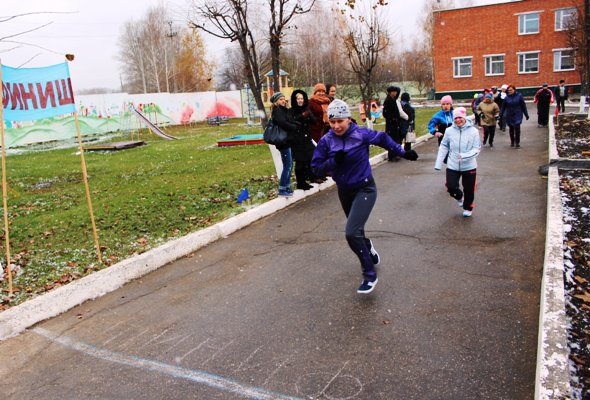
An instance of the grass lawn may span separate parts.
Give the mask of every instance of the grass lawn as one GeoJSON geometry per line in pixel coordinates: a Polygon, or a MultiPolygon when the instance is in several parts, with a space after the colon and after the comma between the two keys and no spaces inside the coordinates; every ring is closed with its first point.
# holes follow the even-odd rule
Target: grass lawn
{"type": "MultiPolygon", "coordinates": [[[[147,146],[116,152],[85,152],[93,207],[103,259],[102,266],[97,261],[78,153],[75,147],[41,151],[31,151],[7,156],[8,202],[11,255],[18,272],[13,279],[15,295],[9,299],[7,278],[3,281],[0,310],[18,304],[31,297],[159,245],[167,241],[190,233],[242,212],[249,206],[237,204],[236,199],[242,188],[248,188],[252,204],[259,204],[277,197],[277,178],[267,145],[216,147],[216,140],[240,134],[262,133],[261,127],[247,127],[243,120],[237,119],[224,126],[208,126],[204,123],[194,125],[167,128],[166,132],[182,140],[168,141],[144,132],[141,139],[149,142],[147,146]]],[[[428,120],[437,109],[417,109],[417,133],[425,134],[428,120]]],[[[4,229],[1,230],[0,262],[5,265],[4,229]]],[[[130,140],[129,134],[111,136],[110,141],[130,140]]],[[[383,149],[373,148],[370,153],[377,154],[383,149]]],[[[383,130],[385,125],[377,124],[374,129],[383,130]]]]}

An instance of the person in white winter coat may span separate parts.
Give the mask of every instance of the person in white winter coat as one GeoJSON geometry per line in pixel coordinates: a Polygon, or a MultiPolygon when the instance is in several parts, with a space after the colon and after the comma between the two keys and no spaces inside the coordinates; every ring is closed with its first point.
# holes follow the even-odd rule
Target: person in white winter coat
{"type": "Polygon", "coordinates": [[[447,155],[446,183],[447,189],[451,197],[453,197],[463,209],[463,217],[471,217],[474,206],[474,202],[476,183],[476,175],[477,163],[476,159],[480,152],[481,148],[479,132],[467,118],[465,107],[459,107],[453,111],[454,122],[453,125],[445,130],[445,134],[441,142],[435,164],[435,170],[440,170],[444,160],[447,155]],[[459,184],[460,179],[462,182],[463,190],[460,189],[459,184]]]}

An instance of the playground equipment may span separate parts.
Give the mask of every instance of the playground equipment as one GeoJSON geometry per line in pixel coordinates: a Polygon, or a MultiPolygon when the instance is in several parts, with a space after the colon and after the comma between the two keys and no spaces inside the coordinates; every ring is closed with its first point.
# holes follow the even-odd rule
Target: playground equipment
{"type": "Polygon", "coordinates": [[[288,101],[290,100],[293,89],[289,84],[288,78],[289,74],[281,69],[279,72],[279,87],[276,91],[272,86],[270,80],[273,75],[273,71],[272,70],[265,74],[266,80],[266,84],[265,89],[262,90],[262,97],[265,107],[269,109],[272,105],[270,102],[270,97],[276,92],[282,92],[287,100],[288,101]]]}
{"type": "Polygon", "coordinates": [[[228,138],[221,139],[217,141],[217,147],[223,147],[241,145],[245,145],[264,144],[263,134],[245,134],[243,135],[239,135],[228,138]]]}
{"type": "MultiPolygon", "coordinates": [[[[375,122],[377,119],[382,117],[382,108],[378,106],[376,100],[372,100],[371,103],[369,115],[372,122],[375,122]]],[[[363,103],[362,101],[359,105],[359,110],[360,116],[362,121],[365,122],[367,118],[366,111],[363,103]]]]}
{"type": "Polygon", "coordinates": [[[158,126],[151,122],[149,118],[135,107],[131,106],[132,112],[138,117],[140,122],[148,128],[155,134],[167,140],[177,140],[178,138],[167,134],[161,130],[158,126]]]}

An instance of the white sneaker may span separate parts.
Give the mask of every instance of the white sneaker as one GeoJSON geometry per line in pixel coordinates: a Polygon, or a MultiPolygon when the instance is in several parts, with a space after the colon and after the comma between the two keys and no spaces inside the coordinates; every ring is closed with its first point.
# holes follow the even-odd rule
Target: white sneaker
{"type": "Polygon", "coordinates": [[[463,207],[463,199],[459,200],[458,199],[457,203],[459,207],[463,207]]]}
{"type": "Polygon", "coordinates": [[[468,210],[464,210],[463,213],[463,217],[471,217],[472,215],[472,211],[468,210]]]}
{"type": "Polygon", "coordinates": [[[363,280],[361,284],[357,290],[357,293],[363,294],[367,294],[373,291],[374,288],[378,281],[376,277],[374,281],[363,280]]]}

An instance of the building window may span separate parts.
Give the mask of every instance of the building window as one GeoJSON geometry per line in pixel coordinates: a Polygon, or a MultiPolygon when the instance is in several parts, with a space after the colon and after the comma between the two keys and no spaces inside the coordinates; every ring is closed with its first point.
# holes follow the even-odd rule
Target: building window
{"type": "Polygon", "coordinates": [[[537,52],[518,53],[518,70],[519,74],[532,73],[539,73],[539,51],[535,51],[537,52]]]}
{"type": "Polygon", "coordinates": [[[556,10],[555,15],[555,31],[560,31],[574,28],[576,23],[576,8],[569,8],[565,9],[556,10]]]}
{"type": "Polygon", "coordinates": [[[540,15],[537,11],[533,13],[519,14],[519,34],[521,35],[530,34],[534,34],[539,33],[540,29],[539,30],[540,24],[540,15]]]}
{"type": "Polygon", "coordinates": [[[570,49],[555,49],[554,52],[554,71],[567,71],[575,69],[575,61],[574,63],[575,54],[574,50],[570,49]]]}
{"type": "Polygon", "coordinates": [[[458,58],[453,58],[453,78],[469,77],[473,76],[472,75],[472,57],[462,57],[458,58]]]}
{"type": "Polygon", "coordinates": [[[489,55],[485,56],[485,76],[500,75],[504,75],[504,62],[505,56],[503,53],[498,55],[489,55]]]}

